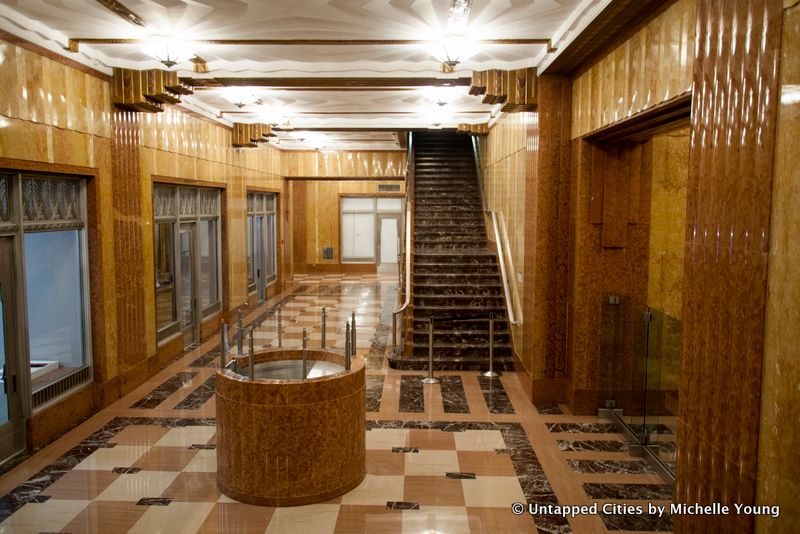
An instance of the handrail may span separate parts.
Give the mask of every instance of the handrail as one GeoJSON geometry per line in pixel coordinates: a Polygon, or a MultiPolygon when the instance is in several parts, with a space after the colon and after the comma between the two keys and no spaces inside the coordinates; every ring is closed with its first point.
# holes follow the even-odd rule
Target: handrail
{"type": "Polygon", "coordinates": [[[472,141],[473,149],[473,154],[478,182],[482,209],[484,213],[487,211],[484,188],[482,172],[480,163],[479,142],[476,136],[470,136],[472,141]]]}
{"type": "Polygon", "coordinates": [[[499,220],[500,224],[501,234],[503,238],[503,247],[508,261],[509,271],[511,274],[511,292],[513,299],[513,303],[509,303],[510,306],[515,306],[515,314],[519,309],[519,292],[517,283],[515,266],[513,260],[513,256],[510,247],[510,241],[507,232],[507,227],[505,223],[505,218],[501,212],[499,220]]]}
{"type": "Polygon", "coordinates": [[[503,285],[505,299],[508,305],[509,323],[515,326],[519,324],[516,318],[515,308],[511,297],[508,282],[508,277],[502,245],[500,233],[498,227],[496,212],[492,211],[485,212],[490,215],[492,220],[495,238],[495,240],[498,245],[498,256],[501,272],[501,277],[503,285]]]}
{"type": "MultiPolygon", "coordinates": [[[[399,308],[393,311],[392,318],[392,350],[394,351],[397,347],[397,319],[398,315],[407,311],[411,301],[411,252],[412,230],[412,211],[414,179],[413,134],[409,131],[408,138],[408,151],[406,173],[406,196],[404,209],[405,213],[405,230],[403,235],[405,258],[405,270],[398,260],[398,267],[400,276],[399,280],[402,282],[404,273],[404,302],[399,308]]],[[[401,339],[405,337],[401,333],[401,339]]],[[[405,321],[402,326],[405,328],[405,321]]]]}

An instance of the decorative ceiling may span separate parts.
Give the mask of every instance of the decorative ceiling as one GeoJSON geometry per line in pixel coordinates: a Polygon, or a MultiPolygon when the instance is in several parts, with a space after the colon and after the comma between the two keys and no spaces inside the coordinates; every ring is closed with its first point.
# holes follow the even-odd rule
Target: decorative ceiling
{"type": "Polygon", "coordinates": [[[110,75],[113,66],[137,69],[166,68],[143,50],[154,36],[163,36],[189,47],[196,61],[182,61],[171,68],[197,88],[182,104],[226,124],[233,122],[264,122],[285,126],[278,134],[280,148],[308,148],[299,140],[298,129],[324,132],[329,146],[357,149],[398,148],[396,131],[434,127],[454,128],[458,123],[485,123],[498,113],[496,107],[482,103],[480,97],[468,95],[465,82],[475,70],[535,67],[550,60],[570,37],[588,24],[610,0],[0,0],[0,28],[110,75]],[[457,30],[467,40],[471,53],[445,75],[441,61],[433,56],[434,42],[457,30]],[[243,106],[237,106],[227,87],[235,85],[249,96],[243,106]],[[445,99],[430,88],[435,85],[450,85],[445,99]]]}

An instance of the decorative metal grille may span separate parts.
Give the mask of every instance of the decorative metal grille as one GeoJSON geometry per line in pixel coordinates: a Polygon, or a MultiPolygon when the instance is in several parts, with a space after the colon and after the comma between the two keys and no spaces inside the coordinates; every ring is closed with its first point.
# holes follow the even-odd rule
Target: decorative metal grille
{"type": "Polygon", "coordinates": [[[34,177],[26,177],[22,179],[23,201],[23,217],[25,222],[46,223],[74,223],[80,220],[79,201],[80,190],[78,181],[72,180],[49,179],[34,177]]]}
{"type": "Polygon", "coordinates": [[[154,186],[153,190],[154,212],[154,217],[176,217],[175,198],[176,189],[174,187],[154,186]]]}
{"type": "Polygon", "coordinates": [[[266,193],[248,193],[247,198],[247,208],[248,214],[263,213],[271,213],[275,212],[276,198],[276,194],[266,193]]]}
{"type": "Polygon", "coordinates": [[[197,210],[196,189],[185,189],[179,189],[180,201],[180,216],[196,216],[197,210]]]}
{"type": "Polygon", "coordinates": [[[10,221],[10,211],[8,195],[8,181],[7,177],[0,177],[0,222],[6,222],[10,221]]]}
{"type": "Polygon", "coordinates": [[[219,210],[218,206],[219,194],[217,190],[205,189],[199,189],[200,203],[200,215],[214,215],[218,214],[219,210]]]}

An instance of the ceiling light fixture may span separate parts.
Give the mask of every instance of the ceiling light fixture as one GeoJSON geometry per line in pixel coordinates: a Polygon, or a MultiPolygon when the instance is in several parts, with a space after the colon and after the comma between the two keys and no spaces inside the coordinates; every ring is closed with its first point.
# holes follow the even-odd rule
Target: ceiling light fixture
{"type": "Polygon", "coordinates": [[[164,36],[151,36],[142,47],[143,52],[159,61],[168,68],[171,68],[190,59],[195,55],[190,42],[180,40],[164,36]]]}
{"type": "Polygon", "coordinates": [[[238,87],[229,87],[224,90],[222,97],[233,104],[240,109],[253,104],[261,104],[261,99],[248,88],[238,87]]]}
{"type": "Polygon", "coordinates": [[[441,107],[450,103],[465,92],[459,88],[450,86],[432,86],[422,89],[424,95],[429,99],[441,107]]]}
{"type": "Polygon", "coordinates": [[[475,52],[473,45],[464,34],[446,34],[441,38],[432,44],[431,53],[436,59],[442,63],[442,72],[451,73],[455,71],[455,67],[460,63],[470,58],[475,52]]]}

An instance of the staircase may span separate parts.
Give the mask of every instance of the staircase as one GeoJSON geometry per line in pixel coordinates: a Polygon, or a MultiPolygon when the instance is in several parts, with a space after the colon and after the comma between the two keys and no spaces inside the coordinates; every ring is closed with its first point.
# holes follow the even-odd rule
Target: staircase
{"type": "Polygon", "coordinates": [[[390,358],[390,366],[401,369],[428,369],[428,330],[430,317],[481,316],[486,318],[457,321],[435,320],[434,325],[434,366],[440,370],[484,370],[488,367],[489,337],[488,314],[495,315],[494,346],[495,369],[513,370],[513,359],[503,296],[503,289],[496,254],[486,247],[486,234],[479,187],[472,149],[468,136],[448,133],[421,133],[414,136],[415,173],[414,190],[414,230],[412,326],[413,331],[411,347],[404,356],[390,358]]]}

